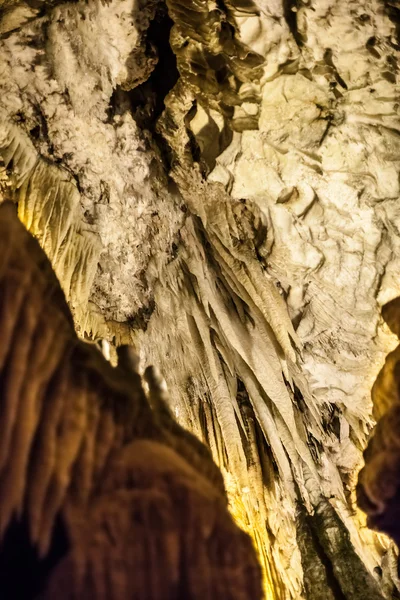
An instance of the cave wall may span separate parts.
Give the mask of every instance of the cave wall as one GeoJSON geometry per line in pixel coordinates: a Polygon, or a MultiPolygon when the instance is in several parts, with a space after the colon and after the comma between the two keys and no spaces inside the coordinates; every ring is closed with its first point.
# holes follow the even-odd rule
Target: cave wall
{"type": "Polygon", "coordinates": [[[144,363],[159,364],[171,392],[171,406],[179,421],[208,443],[223,471],[235,516],[254,537],[264,568],[268,598],[318,598],[318,589],[330,589],[333,598],[363,598],[369,586],[369,598],[393,597],[397,584],[393,546],[369,531],[354,502],[354,482],[373,423],[369,390],[386,354],[396,342],[380,318],[380,305],[399,294],[399,198],[398,9],[394,2],[301,1],[155,1],[115,0],[108,2],[2,2],[0,9],[0,152],[4,167],[4,194],[17,202],[20,218],[38,238],[53,263],[83,337],[137,345],[144,363]]]}

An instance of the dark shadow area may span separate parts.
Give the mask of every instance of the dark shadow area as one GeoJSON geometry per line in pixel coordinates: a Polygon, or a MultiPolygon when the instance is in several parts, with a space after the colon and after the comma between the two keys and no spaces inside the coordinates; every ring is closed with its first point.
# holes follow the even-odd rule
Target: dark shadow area
{"type": "Polygon", "coordinates": [[[107,117],[111,120],[114,116],[129,110],[137,124],[144,131],[148,131],[159,149],[163,162],[169,171],[172,160],[171,149],[157,129],[157,122],[165,107],[165,99],[167,95],[175,85],[180,76],[177,66],[177,61],[170,45],[170,32],[174,24],[169,15],[165,4],[159,4],[154,18],[148,28],[146,40],[148,56],[157,54],[158,61],[149,78],[130,91],[125,91],[118,85],[112,95],[107,117]]]}
{"type": "Polygon", "coordinates": [[[68,550],[68,542],[66,534],[61,518],[58,518],[55,524],[50,550],[44,559],[40,559],[36,549],[30,542],[28,525],[24,519],[20,522],[14,519],[7,530],[0,548],[0,600],[35,600],[44,590],[48,576],[68,550]]]}
{"type": "Polygon", "coordinates": [[[155,17],[150,24],[147,33],[147,43],[150,55],[151,48],[155,49],[158,56],[158,61],[148,80],[128,92],[133,116],[140,127],[154,132],[155,124],[165,107],[165,98],[179,79],[179,74],[176,57],[170,45],[170,33],[174,23],[168,14],[165,4],[159,4],[155,17]]]}

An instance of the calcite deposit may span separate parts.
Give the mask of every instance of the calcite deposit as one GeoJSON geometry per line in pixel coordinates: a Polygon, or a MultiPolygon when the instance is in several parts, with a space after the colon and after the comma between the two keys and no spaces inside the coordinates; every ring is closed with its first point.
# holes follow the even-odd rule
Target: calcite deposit
{"type": "Polygon", "coordinates": [[[87,2],[2,2],[0,14],[0,152],[8,180],[6,195],[18,204],[18,216],[44,247],[60,280],[81,337],[110,342],[112,361],[119,344],[134,343],[143,364],[156,364],[166,379],[173,415],[209,446],[223,473],[233,515],[255,540],[263,567],[267,599],[334,598],[394,598],[399,592],[395,549],[389,540],[370,531],[355,503],[355,484],[374,419],[369,389],[397,339],[381,319],[381,307],[399,295],[400,252],[399,165],[399,7],[389,0],[166,0],[116,0],[87,2]]]}

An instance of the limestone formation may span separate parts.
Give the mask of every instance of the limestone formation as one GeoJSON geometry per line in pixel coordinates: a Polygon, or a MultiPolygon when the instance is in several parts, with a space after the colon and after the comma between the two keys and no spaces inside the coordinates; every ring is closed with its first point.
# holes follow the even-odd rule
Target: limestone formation
{"type": "MultiPolygon", "coordinates": [[[[2,598],[33,598],[40,592],[45,600],[83,598],[118,600],[129,598],[161,600],[219,598],[261,598],[261,572],[250,537],[238,529],[229,513],[222,477],[205,446],[175,423],[170,415],[171,426],[157,405],[160,394],[160,383],[152,371],[148,371],[149,401],[145,396],[140,375],[125,365],[112,367],[95,346],[78,340],[74,331],[71,315],[57,280],[43,251],[19,222],[13,204],[0,204],[0,334],[2,342],[0,357],[1,404],[0,409],[0,537],[0,592],[2,598]],[[42,589],[27,589],[23,595],[18,594],[18,581],[5,582],[5,561],[16,536],[15,527],[28,523],[28,535],[19,539],[19,578],[30,577],[29,564],[24,563],[24,549],[30,546],[37,547],[41,560],[45,560],[59,542],[56,522],[61,523],[67,540],[65,552],[48,571],[42,589]]],[[[33,588],[38,584],[33,569],[33,588]]]]}
{"type": "Polygon", "coordinates": [[[375,422],[369,392],[387,353],[395,348],[395,337],[380,318],[380,307],[399,295],[399,8],[393,0],[101,0],[3,2],[0,13],[0,154],[7,176],[5,195],[18,204],[18,216],[44,247],[64,290],[80,337],[109,343],[112,362],[118,345],[134,344],[142,364],[155,364],[165,378],[170,400],[168,413],[209,446],[223,474],[231,511],[256,542],[263,569],[268,600],[314,600],[324,588],[335,598],[396,597],[400,589],[395,567],[396,551],[387,538],[371,533],[355,503],[355,485],[363,451],[375,422]],[[347,560],[337,558],[340,547],[347,560]]]}

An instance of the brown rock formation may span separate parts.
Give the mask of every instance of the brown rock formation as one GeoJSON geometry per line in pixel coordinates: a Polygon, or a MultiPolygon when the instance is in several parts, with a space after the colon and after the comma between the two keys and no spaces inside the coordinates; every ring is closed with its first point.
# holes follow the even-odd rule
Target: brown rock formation
{"type": "Polygon", "coordinates": [[[115,600],[136,599],[256,599],[261,597],[261,574],[250,538],[235,525],[229,513],[222,477],[205,446],[175,423],[167,407],[163,405],[163,393],[155,369],[146,369],[149,397],[145,393],[131,351],[121,348],[120,366],[113,368],[94,345],[82,342],[77,338],[68,306],[51,266],[36,240],[23,228],[11,203],[0,204],[0,432],[0,532],[3,540],[0,550],[0,598],[35,598],[39,592],[45,600],[82,598],[115,600]],[[20,580],[29,579],[29,567],[24,561],[25,546],[37,547],[40,555],[35,568],[42,576],[42,590],[35,578],[22,596],[17,581],[7,582],[6,563],[14,541],[19,545],[18,571],[20,580]],[[65,549],[43,574],[43,565],[59,543],[60,529],[65,533],[65,549]],[[27,524],[27,535],[21,537],[22,522],[27,524]]]}
{"type": "MultiPolygon", "coordinates": [[[[374,415],[378,422],[371,439],[364,453],[365,467],[360,471],[357,492],[359,506],[367,513],[369,526],[390,535],[399,545],[400,541],[400,527],[399,523],[400,511],[400,345],[386,357],[386,361],[375,382],[372,392],[372,398],[374,406],[374,415]]],[[[400,330],[400,297],[383,306],[382,315],[392,332],[399,336],[400,330]]]]}

